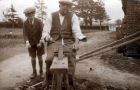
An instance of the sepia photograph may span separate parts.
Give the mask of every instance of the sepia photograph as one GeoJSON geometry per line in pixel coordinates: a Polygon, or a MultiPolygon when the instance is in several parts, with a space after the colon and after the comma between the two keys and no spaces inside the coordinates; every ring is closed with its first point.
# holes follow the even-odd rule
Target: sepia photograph
{"type": "Polygon", "coordinates": [[[0,0],[0,90],[140,90],[140,0],[0,0]]]}

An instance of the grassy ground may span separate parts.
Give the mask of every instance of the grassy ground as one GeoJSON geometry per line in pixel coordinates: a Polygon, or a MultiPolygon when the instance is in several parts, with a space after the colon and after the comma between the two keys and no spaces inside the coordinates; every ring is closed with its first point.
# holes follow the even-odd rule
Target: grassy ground
{"type": "Polygon", "coordinates": [[[9,43],[8,41],[3,43],[1,43],[1,40],[0,40],[0,61],[2,61],[7,59],[15,55],[26,52],[25,50],[26,50],[23,44],[19,44],[19,43],[14,43],[14,41],[16,41],[16,40],[13,41],[13,40],[10,41],[11,43],[9,43]],[[12,44],[13,42],[14,44],[12,44]],[[3,44],[2,46],[1,44],[3,44]],[[4,46],[5,45],[5,46],[4,46]]]}
{"type": "Polygon", "coordinates": [[[11,57],[17,54],[25,52],[26,48],[25,50],[24,41],[22,35],[22,29],[18,29],[4,28],[0,28],[0,61],[2,61],[9,58],[10,57],[11,57]],[[12,31],[14,36],[17,36],[13,38],[9,37],[8,38],[4,36],[7,34],[9,34],[9,31],[12,31]]]}
{"type": "Polygon", "coordinates": [[[14,28],[16,29],[10,28],[0,28],[0,35],[8,34],[11,30],[13,33],[13,34],[18,35],[22,35],[22,28],[14,28]]]}
{"type": "Polygon", "coordinates": [[[121,54],[119,54],[113,51],[110,51],[110,52],[103,55],[102,54],[102,58],[101,56],[102,60],[104,60],[104,62],[110,66],[114,67],[115,68],[124,72],[132,73],[138,75],[140,75],[140,71],[139,73],[140,69],[140,59],[130,58],[132,57],[126,57],[121,54]]]}

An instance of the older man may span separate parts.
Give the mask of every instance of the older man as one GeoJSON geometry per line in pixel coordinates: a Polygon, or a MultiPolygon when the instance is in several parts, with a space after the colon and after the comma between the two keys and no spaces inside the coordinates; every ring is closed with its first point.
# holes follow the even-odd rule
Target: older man
{"type": "Polygon", "coordinates": [[[37,76],[36,65],[36,56],[38,56],[39,63],[40,69],[40,77],[43,77],[43,63],[42,56],[44,53],[44,46],[42,42],[41,41],[42,33],[43,29],[43,25],[41,21],[39,19],[35,18],[35,11],[36,11],[34,7],[29,7],[24,10],[25,17],[26,15],[27,19],[24,23],[23,30],[24,39],[26,44],[27,49],[28,47],[29,55],[31,56],[31,60],[33,72],[31,78],[32,79],[36,77],[37,76]]]}
{"type": "Polygon", "coordinates": [[[48,17],[45,24],[44,25],[43,34],[42,39],[47,40],[49,44],[48,45],[47,55],[46,64],[46,81],[48,81],[49,69],[52,62],[53,56],[54,56],[54,52],[58,51],[58,46],[61,42],[64,46],[64,53],[65,51],[69,52],[69,56],[68,54],[69,60],[69,74],[71,78],[72,81],[73,79],[75,68],[76,51],[78,48],[78,44],[79,40],[85,40],[86,38],[82,33],[80,27],[78,18],[75,13],[70,12],[70,10],[73,4],[70,0],[60,0],[59,3],[59,11],[53,13],[49,16],[48,17]],[[50,40],[51,43],[49,43],[50,40]]]}

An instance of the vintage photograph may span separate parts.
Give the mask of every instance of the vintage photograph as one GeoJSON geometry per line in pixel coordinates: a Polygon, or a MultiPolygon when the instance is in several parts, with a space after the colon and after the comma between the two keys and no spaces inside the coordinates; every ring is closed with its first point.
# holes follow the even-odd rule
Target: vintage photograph
{"type": "Polygon", "coordinates": [[[0,90],[140,90],[140,0],[0,0],[0,90]]]}

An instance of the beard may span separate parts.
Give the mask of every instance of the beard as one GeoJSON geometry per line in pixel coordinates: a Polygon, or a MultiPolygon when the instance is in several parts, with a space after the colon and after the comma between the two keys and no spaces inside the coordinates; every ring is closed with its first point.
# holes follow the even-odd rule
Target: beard
{"type": "Polygon", "coordinates": [[[68,10],[60,10],[60,14],[63,16],[65,16],[68,12],[68,10]]]}

